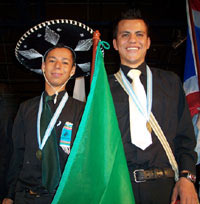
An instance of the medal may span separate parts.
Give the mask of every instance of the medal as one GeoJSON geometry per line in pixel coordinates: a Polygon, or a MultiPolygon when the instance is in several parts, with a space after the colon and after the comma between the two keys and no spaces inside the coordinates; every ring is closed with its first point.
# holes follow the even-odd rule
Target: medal
{"type": "Polygon", "coordinates": [[[39,159],[37,160],[42,160],[42,149],[41,151],[40,149],[36,151],[36,157],[39,159]]]}
{"type": "Polygon", "coordinates": [[[146,123],[146,127],[149,132],[151,133],[152,132],[152,128],[148,120],[146,123]]]}

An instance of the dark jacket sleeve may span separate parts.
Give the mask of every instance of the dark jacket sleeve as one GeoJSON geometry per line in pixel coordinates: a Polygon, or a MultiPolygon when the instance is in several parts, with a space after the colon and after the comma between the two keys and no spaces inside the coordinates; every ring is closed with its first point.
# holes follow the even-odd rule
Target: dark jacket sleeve
{"type": "Polygon", "coordinates": [[[9,109],[7,101],[2,98],[0,98],[0,107],[1,111],[0,116],[0,199],[1,201],[4,197],[6,193],[6,185],[5,183],[6,179],[6,175],[10,158],[12,151],[12,129],[14,114],[14,112],[10,111],[13,109],[9,109]]]}
{"type": "Polygon", "coordinates": [[[24,130],[23,115],[22,106],[20,106],[16,117],[14,122],[12,134],[13,144],[13,153],[11,159],[11,161],[9,167],[7,179],[8,193],[6,197],[9,198],[14,199],[15,193],[15,189],[18,178],[23,164],[24,154],[24,148],[25,150],[24,143],[24,130]]]}
{"type": "Polygon", "coordinates": [[[179,167],[179,171],[185,170],[189,170],[190,171],[194,174],[196,173],[196,167],[197,155],[195,151],[194,150],[196,145],[196,141],[194,133],[194,130],[191,117],[190,114],[184,91],[182,87],[182,83],[178,79],[178,85],[179,91],[176,93],[179,93],[179,97],[178,95],[179,100],[177,104],[177,112],[178,116],[177,133],[175,139],[175,154],[177,162],[179,167]]]}

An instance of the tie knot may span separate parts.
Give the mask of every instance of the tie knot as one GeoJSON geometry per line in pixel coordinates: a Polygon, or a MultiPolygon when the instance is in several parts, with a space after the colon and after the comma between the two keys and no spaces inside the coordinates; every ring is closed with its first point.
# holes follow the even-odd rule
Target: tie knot
{"type": "Polygon", "coordinates": [[[133,80],[137,78],[139,78],[139,77],[141,73],[141,71],[137,69],[132,69],[128,72],[127,76],[133,80]]]}
{"type": "Polygon", "coordinates": [[[51,96],[47,95],[45,98],[45,103],[46,103],[51,100],[53,100],[53,96],[51,96]]]}

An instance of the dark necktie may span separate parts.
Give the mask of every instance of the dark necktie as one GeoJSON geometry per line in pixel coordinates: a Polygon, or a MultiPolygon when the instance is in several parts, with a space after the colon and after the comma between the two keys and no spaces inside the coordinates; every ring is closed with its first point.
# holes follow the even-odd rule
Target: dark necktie
{"type": "MultiPolygon", "coordinates": [[[[50,192],[54,191],[56,187],[57,187],[60,180],[61,174],[59,158],[58,146],[57,142],[56,133],[54,127],[42,151],[42,183],[45,188],[50,192]]],[[[40,128],[41,140],[43,139],[45,132],[52,117],[50,106],[48,105],[48,101],[54,99],[50,96],[46,96],[44,101],[42,114],[41,117],[40,124],[40,128]]]]}

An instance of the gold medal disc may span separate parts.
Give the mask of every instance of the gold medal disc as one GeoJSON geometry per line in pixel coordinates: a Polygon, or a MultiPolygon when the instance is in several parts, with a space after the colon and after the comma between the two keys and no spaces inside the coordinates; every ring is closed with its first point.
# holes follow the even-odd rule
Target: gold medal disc
{"type": "Polygon", "coordinates": [[[151,133],[152,132],[152,128],[148,120],[146,124],[147,130],[151,133]]]}
{"type": "Polygon", "coordinates": [[[40,149],[36,151],[36,157],[40,160],[42,160],[42,151],[40,149]]]}

